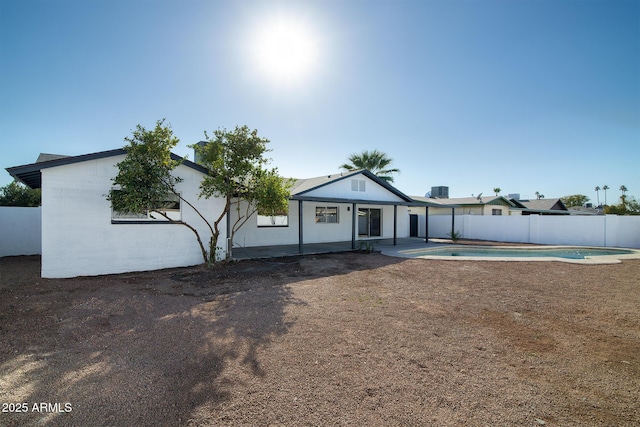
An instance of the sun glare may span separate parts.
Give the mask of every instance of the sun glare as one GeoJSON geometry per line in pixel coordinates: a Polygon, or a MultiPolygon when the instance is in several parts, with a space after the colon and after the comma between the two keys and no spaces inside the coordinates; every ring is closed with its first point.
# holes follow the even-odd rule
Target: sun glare
{"type": "Polygon", "coordinates": [[[268,79],[279,84],[297,84],[305,81],[317,66],[319,51],[317,40],[309,25],[292,17],[280,17],[265,23],[256,33],[253,45],[253,55],[258,72],[268,79]]]}

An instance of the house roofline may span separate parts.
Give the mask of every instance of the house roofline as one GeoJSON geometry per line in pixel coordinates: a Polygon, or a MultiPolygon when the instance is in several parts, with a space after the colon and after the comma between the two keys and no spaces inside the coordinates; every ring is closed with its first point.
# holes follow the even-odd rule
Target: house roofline
{"type": "MultiPolygon", "coordinates": [[[[24,165],[6,168],[7,172],[17,180],[32,188],[41,188],[41,170],[49,168],[93,160],[122,155],[126,155],[126,150],[122,148],[105,151],[75,156],[71,156],[37,163],[39,162],[24,165]]],[[[180,161],[186,166],[205,174],[208,174],[208,169],[171,152],[171,160],[180,161]]]]}
{"type": "Polygon", "coordinates": [[[347,198],[327,197],[322,197],[298,195],[292,195],[289,200],[311,202],[334,203],[343,203],[375,205],[390,205],[414,207],[430,206],[431,205],[426,205],[421,202],[413,201],[388,201],[378,200],[356,199],[347,198]]]}
{"type": "Polygon", "coordinates": [[[390,184],[386,181],[378,177],[370,171],[363,169],[355,171],[344,174],[337,178],[310,188],[295,194],[295,196],[301,196],[307,193],[342,180],[356,175],[361,174],[372,180],[403,200],[405,202],[413,202],[412,198],[406,195],[390,184]]]}

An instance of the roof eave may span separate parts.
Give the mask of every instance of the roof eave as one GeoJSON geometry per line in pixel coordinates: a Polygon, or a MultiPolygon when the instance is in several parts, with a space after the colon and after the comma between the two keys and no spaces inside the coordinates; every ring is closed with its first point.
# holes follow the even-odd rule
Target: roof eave
{"type": "MultiPolygon", "coordinates": [[[[6,168],[7,172],[16,179],[31,188],[41,188],[42,184],[41,179],[41,170],[48,168],[104,158],[120,155],[125,155],[127,151],[123,148],[111,150],[57,159],[41,162],[6,168]]],[[[208,169],[200,165],[185,159],[171,152],[171,158],[176,161],[180,161],[186,166],[206,174],[208,173],[208,169]]]]}

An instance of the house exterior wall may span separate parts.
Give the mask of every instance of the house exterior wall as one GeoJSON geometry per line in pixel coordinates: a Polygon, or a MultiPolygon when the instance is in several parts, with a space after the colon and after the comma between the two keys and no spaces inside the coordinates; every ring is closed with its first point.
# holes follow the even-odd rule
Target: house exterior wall
{"type": "Polygon", "coordinates": [[[0,257],[9,256],[41,254],[41,207],[18,207],[0,206],[0,257]]]}
{"type": "MultiPolygon", "coordinates": [[[[42,277],[55,278],[107,274],[194,265],[202,263],[203,258],[194,233],[185,226],[165,223],[141,224],[112,224],[110,202],[104,197],[112,187],[111,179],[117,172],[116,163],[123,160],[125,156],[121,155],[42,169],[42,277]]],[[[185,180],[177,185],[178,190],[208,218],[212,218],[222,210],[222,202],[216,199],[197,199],[197,190],[203,174],[181,164],[174,172],[185,180]]],[[[186,204],[181,203],[181,214],[184,221],[197,228],[206,248],[211,234],[202,219],[186,204]]],[[[221,226],[226,237],[226,225],[223,221],[221,226]]]]}
{"type": "MultiPolygon", "coordinates": [[[[320,243],[348,241],[352,238],[352,203],[316,202],[304,201],[303,206],[303,243],[320,243]],[[316,207],[338,207],[338,223],[316,223],[316,207]]],[[[234,247],[246,247],[297,244],[299,243],[299,216],[298,201],[293,200],[289,202],[289,225],[285,227],[258,227],[255,213],[236,233],[234,237],[234,247]]],[[[393,238],[393,205],[357,204],[355,208],[378,208],[382,210],[382,236],[375,238],[393,238]]],[[[397,238],[409,237],[409,218],[407,208],[403,206],[397,206],[397,238]]],[[[231,216],[232,224],[238,216],[234,211],[231,216]]],[[[356,228],[356,239],[363,239],[358,237],[356,228]]]]}

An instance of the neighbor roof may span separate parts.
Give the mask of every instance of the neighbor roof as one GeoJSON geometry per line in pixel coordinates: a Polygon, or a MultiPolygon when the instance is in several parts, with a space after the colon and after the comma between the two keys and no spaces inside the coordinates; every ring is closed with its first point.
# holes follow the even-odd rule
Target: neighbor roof
{"type": "MultiPolygon", "coordinates": [[[[124,148],[76,156],[68,156],[41,154],[37,159],[46,158],[50,159],[34,163],[25,165],[6,168],[10,175],[31,188],[41,188],[41,170],[43,169],[76,163],[126,154],[124,148]]],[[[170,157],[174,160],[182,161],[184,165],[204,173],[208,173],[207,169],[200,165],[194,163],[172,153],[170,157]]]]}
{"type": "Polygon", "coordinates": [[[40,153],[35,163],[39,163],[47,161],[60,159],[68,157],[70,157],[66,155],[52,154],[44,153],[40,153]]]}
{"type": "Polygon", "coordinates": [[[561,199],[556,198],[554,199],[546,199],[524,200],[519,200],[519,203],[523,205],[527,208],[533,210],[559,210],[568,211],[561,199]]]}
{"type": "Polygon", "coordinates": [[[453,198],[432,198],[413,196],[414,199],[420,201],[425,201],[429,202],[436,207],[440,206],[443,207],[456,207],[468,205],[502,204],[510,206],[514,206],[514,204],[502,196],[483,196],[479,198],[477,197],[453,198]]]}

